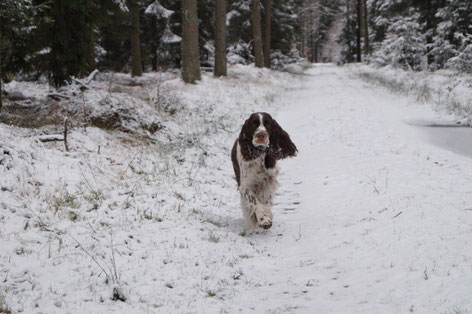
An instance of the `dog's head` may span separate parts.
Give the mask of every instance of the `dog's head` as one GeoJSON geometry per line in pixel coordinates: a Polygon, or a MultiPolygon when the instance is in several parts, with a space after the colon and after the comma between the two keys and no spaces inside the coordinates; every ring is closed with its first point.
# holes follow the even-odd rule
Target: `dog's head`
{"type": "Polygon", "coordinates": [[[289,136],[280,126],[275,119],[272,118],[270,114],[263,112],[259,112],[257,113],[253,113],[245,122],[241,130],[239,137],[239,141],[242,147],[243,156],[246,160],[255,158],[254,152],[265,152],[277,159],[282,159],[288,157],[296,156],[297,150],[295,145],[291,140],[289,136]],[[244,152],[248,154],[252,156],[244,156],[244,152]],[[245,144],[247,147],[243,147],[245,144]]]}

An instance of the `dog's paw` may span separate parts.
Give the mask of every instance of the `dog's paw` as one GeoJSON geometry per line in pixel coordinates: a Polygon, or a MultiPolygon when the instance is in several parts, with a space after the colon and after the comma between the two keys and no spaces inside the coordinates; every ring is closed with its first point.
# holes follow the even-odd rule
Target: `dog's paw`
{"type": "Polygon", "coordinates": [[[260,220],[259,226],[264,229],[270,229],[272,225],[272,221],[269,217],[265,216],[262,216],[260,220]]]}

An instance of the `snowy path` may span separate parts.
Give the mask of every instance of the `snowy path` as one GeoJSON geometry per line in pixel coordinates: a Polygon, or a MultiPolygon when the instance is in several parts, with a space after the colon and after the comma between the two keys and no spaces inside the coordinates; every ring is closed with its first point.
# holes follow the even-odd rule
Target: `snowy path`
{"type": "Polygon", "coordinates": [[[393,94],[379,87],[372,87],[355,77],[350,69],[327,65],[315,67],[308,71],[308,81],[304,89],[293,93],[285,107],[277,115],[278,121],[290,133],[300,152],[297,158],[282,162],[281,188],[275,209],[275,224],[269,233],[254,235],[255,245],[261,249],[261,254],[244,262],[245,277],[257,282],[257,288],[240,291],[232,301],[234,309],[251,309],[255,312],[346,313],[405,313],[410,311],[421,313],[465,313],[472,310],[472,160],[432,145],[417,128],[406,124],[408,120],[432,118],[434,114],[425,106],[415,104],[408,98],[393,94]]]}

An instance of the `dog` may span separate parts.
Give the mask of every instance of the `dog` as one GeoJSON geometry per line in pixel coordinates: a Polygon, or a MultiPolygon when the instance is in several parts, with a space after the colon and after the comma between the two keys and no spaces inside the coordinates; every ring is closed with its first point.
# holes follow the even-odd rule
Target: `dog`
{"type": "Polygon", "coordinates": [[[287,132],[285,132],[271,115],[265,112],[252,113],[242,127],[240,133],[233,146],[231,154],[231,158],[236,179],[241,198],[241,205],[245,222],[246,229],[254,229],[259,226],[265,229],[271,228],[273,219],[272,210],[273,203],[276,191],[278,187],[278,183],[276,178],[279,172],[277,161],[289,157],[295,157],[298,151],[287,132]]]}

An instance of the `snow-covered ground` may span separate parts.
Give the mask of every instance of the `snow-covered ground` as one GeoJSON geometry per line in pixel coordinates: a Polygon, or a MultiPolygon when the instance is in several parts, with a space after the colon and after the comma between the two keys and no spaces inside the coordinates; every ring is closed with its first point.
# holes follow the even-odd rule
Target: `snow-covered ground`
{"type": "Polygon", "coordinates": [[[472,75],[465,73],[460,73],[450,70],[439,70],[434,72],[426,71],[407,71],[390,66],[380,67],[374,67],[363,64],[359,64],[350,66],[356,69],[359,76],[371,84],[383,86],[395,92],[412,96],[418,102],[427,104],[436,110],[441,111],[443,116],[448,116],[448,119],[467,126],[472,126],[472,75]]]}
{"type": "MultiPolygon", "coordinates": [[[[431,144],[425,135],[408,122],[438,118],[429,105],[417,104],[411,97],[395,94],[361,80],[358,68],[318,64],[301,76],[237,66],[231,67],[228,79],[214,79],[207,75],[199,85],[184,85],[177,79],[165,81],[166,91],[175,95],[182,105],[175,114],[159,115],[165,128],[145,138],[92,128],[73,130],[70,141],[71,151],[65,154],[60,143],[42,143],[35,140],[45,131],[0,125],[0,297],[14,312],[71,313],[93,312],[262,313],[465,313],[472,311],[470,292],[472,276],[472,160],[431,144]],[[242,236],[243,222],[229,156],[229,152],[240,126],[249,113],[258,110],[270,111],[290,135],[300,151],[296,158],[281,162],[281,186],[274,210],[274,226],[269,230],[242,236]],[[127,301],[112,300],[114,287],[123,293],[127,301]]],[[[137,87],[132,93],[116,92],[113,97],[134,97],[142,91],[137,87]]]]}

